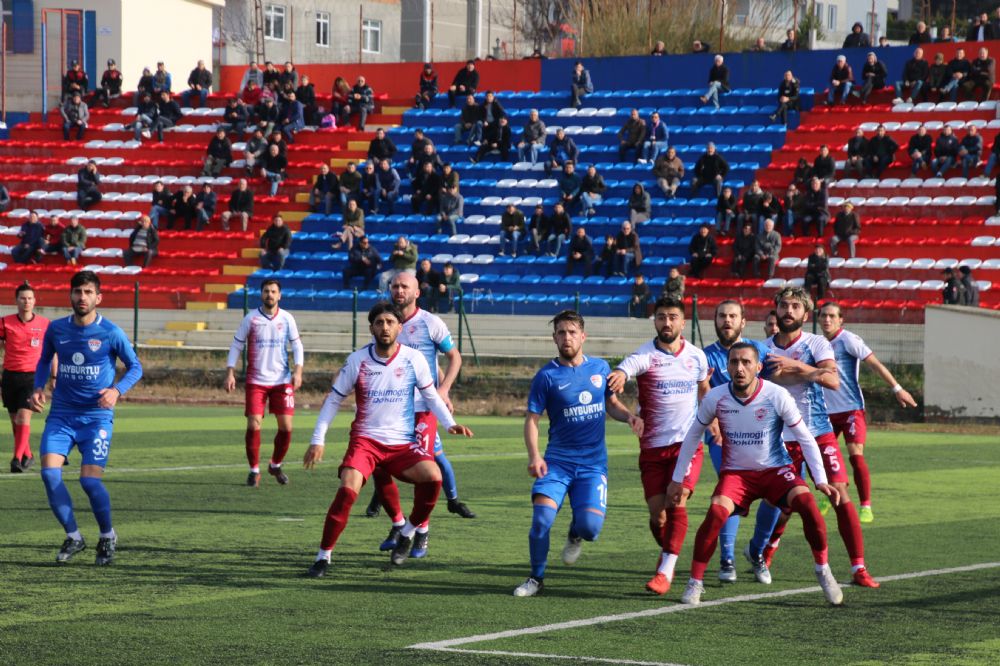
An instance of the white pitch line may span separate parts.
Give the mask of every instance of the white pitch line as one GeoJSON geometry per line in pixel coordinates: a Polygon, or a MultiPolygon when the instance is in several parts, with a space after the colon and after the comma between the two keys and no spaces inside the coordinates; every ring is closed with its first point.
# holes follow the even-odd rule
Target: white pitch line
{"type": "Polygon", "coordinates": [[[514,657],[540,658],[566,660],[570,660],[576,662],[601,663],[634,666],[684,666],[686,665],[669,662],[658,662],[592,657],[587,657],[538,653],[477,650],[450,648],[441,648],[435,651],[443,652],[469,654],[514,657]]]}
{"type": "MultiPolygon", "coordinates": [[[[408,649],[439,651],[448,650],[457,646],[552,632],[669,614],[744,602],[778,598],[822,591],[819,586],[812,586],[765,593],[742,595],[703,602],[699,605],[677,604],[639,611],[595,617],[505,631],[410,645],[408,649]]],[[[1000,562],[988,562],[944,569],[937,569],[886,576],[877,578],[878,582],[887,582],[973,571],[1000,567],[1000,562]]],[[[550,658],[566,658],[558,655],[550,658]]],[[[631,663],[621,661],[609,663],[631,663]]]]}

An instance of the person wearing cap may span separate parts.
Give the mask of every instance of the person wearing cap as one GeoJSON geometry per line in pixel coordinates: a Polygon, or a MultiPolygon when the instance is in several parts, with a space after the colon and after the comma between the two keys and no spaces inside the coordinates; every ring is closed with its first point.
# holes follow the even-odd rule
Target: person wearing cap
{"type": "Polygon", "coordinates": [[[70,61],[70,68],[66,73],[63,78],[62,84],[64,100],[71,98],[74,93],[79,93],[82,98],[87,92],[89,83],[88,76],[77,60],[70,61]]]}
{"type": "Polygon", "coordinates": [[[263,75],[256,62],[257,61],[251,61],[248,66],[241,79],[239,90],[241,94],[248,86],[251,81],[254,83],[257,89],[262,89],[264,81],[263,75]]]}
{"type": "Polygon", "coordinates": [[[828,90],[827,99],[827,106],[834,106],[836,95],[839,93],[842,103],[846,103],[851,90],[854,84],[853,76],[853,72],[844,55],[838,55],[830,76],[830,80],[831,84],[828,90]]]}
{"type": "Polygon", "coordinates": [[[147,138],[151,137],[152,131],[156,128],[159,115],[159,106],[151,97],[149,91],[144,91],[137,107],[135,118],[133,125],[135,141],[141,141],[143,137],[147,138]]]}
{"type": "Polygon", "coordinates": [[[75,127],[77,132],[77,140],[83,140],[89,117],[89,110],[85,102],[82,101],[82,96],[80,91],[74,91],[59,110],[63,119],[63,134],[65,142],[70,140],[70,131],[75,127]]]}
{"type": "Polygon", "coordinates": [[[434,69],[432,63],[424,63],[419,79],[419,91],[415,99],[415,107],[422,109],[429,107],[438,93],[438,76],[434,69]]]}
{"type": "Polygon", "coordinates": [[[962,265],[958,269],[961,276],[959,280],[963,288],[962,299],[962,304],[971,307],[980,307],[980,297],[978,284],[971,274],[970,266],[962,265]]]}
{"type": "Polygon", "coordinates": [[[862,85],[860,91],[854,91],[855,96],[860,96],[862,104],[866,104],[870,95],[873,90],[879,90],[885,87],[888,73],[884,63],[880,62],[874,52],[869,52],[866,58],[866,62],[862,70],[862,85]]]}
{"type": "Polygon", "coordinates": [[[479,73],[476,69],[475,60],[468,60],[465,67],[459,70],[456,74],[448,91],[449,104],[449,108],[454,108],[455,104],[455,98],[459,96],[464,97],[468,95],[474,95],[479,86],[479,73]]]}
{"type": "Polygon", "coordinates": [[[859,22],[855,22],[852,27],[851,33],[846,36],[841,48],[872,48],[871,38],[864,31],[863,25],[859,22]]]}
{"type": "Polygon", "coordinates": [[[942,292],[942,304],[959,305],[963,304],[964,296],[962,283],[955,274],[953,269],[949,267],[943,270],[944,278],[944,286],[942,292]]]}
{"type": "Polygon", "coordinates": [[[159,61],[153,74],[153,93],[158,94],[164,92],[170,93],[172,89],[172,79],[171,75],[165,68],[164,62],[159,61]]]}
{"type": "Polygon", "coordinates": [[[102,75],[100,88],[95,89],[93,100],[95,104],[99,102],[107,109],[110,105],[110,100],[115,99],[121,96],[122,84],[123,80],[121,72],[117,68],[116,63],[114,59],[107,59],[107,70],[102,75]]]}

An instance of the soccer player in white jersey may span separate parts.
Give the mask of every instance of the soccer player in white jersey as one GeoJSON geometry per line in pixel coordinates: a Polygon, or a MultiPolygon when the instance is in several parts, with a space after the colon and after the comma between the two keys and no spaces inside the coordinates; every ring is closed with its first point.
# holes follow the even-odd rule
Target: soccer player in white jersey
{"type": "Polygon", "coordinates": [[[891,387],[896,400],[904,408],[917,406],[911,394],[898,383],[893,375],[879,360],[860,336],[843,328],[843,315],[840,303],[828,302],[821,306],[818,317],[821,330],[833,348],[840,376],[840,389],[836,391],[823,390],[835,436],[844,435],[859,497],[859,518],[861,523],[873,523],[870,473],[864,454],[867,430],[864,398],[859,381],[860,362],[864,362],[891,387]]]}
{"type": "Polygon", "coordinates": [[[236,388],[235,370],[243,350],[247,348],[247,366],[245,390],[245,414],[247,421],[245,436],[245,450],[250,469],[246,482],[248,486],[257,487],[260,480],[259,466],[261,427],[266,406],[276,419],[278,430],[274,438],[274,447],[267,471],[283,486],[289,481],[281,466],[291,442],[294,407],[294,392],[301,387],[304,358],[304,351],[295,320],[289,312],[280,309],[281,289],[278,280],[268,279],[261,284],[261,306],[245,317],[236,332],[228,354],[227,371],[224,387],[228,393],[236,388]],[[289,369],[288,346],[292,349],[294,369],[289,369]]]}
{"type": "Polygon", "coordinates": [[[307,469],[322,461],[326,433],[343,399],[354,392],[357,413],[351,427],[349,443],[340,467],[340,486],[326,516],[319,552],[308,573],[312,577],[323,577],[327,571],[332,551],[349,518],[350,511],[362,486],[378,465],[415,485],[413,510],[403,526],[391,555],[391,564],[400,565],[408,558],[416,528],[426,520],[432,511],[441,488],[441,474],[431,451],[415,437],[415,417],[414,398],[416,389],[449,433],[471,437],[472,431],[456,422],[437,392],[429,366],[420,351],[399,344],[397,339],[403,325],[403,316],[394,304],[380,301],[369,311],[368,318],[374,342],[351,354],[337,375],[321,409],[304,462],[307,469]]]}
{"type": "MultiPolygon", "coordinates": [[[[877,588],[880,584],[870,576],[865,566],[863,537],[857,511],[848,494],[848,478],[843,458],[829,418],[824,397],[824,389],[839,390],[840,382],[833,349],[825,337],[802,331],[812,309],[812,302],[808,293],[800,287],[786,287],[775,295],[779,332],[767,340],[770,353],[766,359],[774,382],[786,385],[798,406],[806,426],[819,445],[827,477],[839,493],[840,501],[835,507],[838,528],[850,558],[854,583],[860,586],[877,588]],[[806,374],[811,367],[825,371],[810,377],[806,374]]],[[[778,522],[766,546],[753,540],[746,554],[753,565],[762,559],[769,566],[768,556],[772,557],[789,518],[786,513],[778,522]]],[[[797,435],[786,429],[786,445],[794,463],[801,466],[802,455],[797,435]]]]}
{"type": "Polygon", "coordinates": [[[723,457],[720,475],[706,518],[697,531],[690,579],[682,596],[683,603],[699,604],[704,590],[704,573],[715,549],[719,531],[733,511],[746,513],[753,500],[762,499],[802,517],[804,532],[813,554],[817,579],[828,601],[835,605],[842,603],[843,594],[829,566],[825,523],[806,484],[799,476],[781,439],[783,428],[792,430],[818,489],[835,504],[840,500],[838,490],[828,483],[819,450],[792,397],[784,388],[758,377],[762,367],[758,351],[751,343],[739,342],[730,347],[728,368],[732,381],[712,389],[701,402],[694,422],[684,438],[667,495],[676,502],[683,496],[685,488],[685,466],[691,462],[699,449],[702,435],[712,420],[718,418],[723,457]]]}
{"type": "Polygon", "coordinates": [[[682,337],[685,321],[683,302],[662,296],[655,304],[653,321],[657,335],[623,360],[608,376],[608,388],[619,394],[628,380],[635,377],[638,388],[639,413],[643,420],[644,429],[640,439],[639,469],[650,517],[649,524],[654,538],[661,549],[656,572],[645,588],[656,594],[664,594],[669,590],[675,567],[688,527],[686,503],[698,482],[704,453],[699,445],[685,470],[683,492],[676,502],[667,502],[666,489],[674,472],[681,441],[694,420],[698,402],[709,390],[708,363],[704,353],[682,337]]]}

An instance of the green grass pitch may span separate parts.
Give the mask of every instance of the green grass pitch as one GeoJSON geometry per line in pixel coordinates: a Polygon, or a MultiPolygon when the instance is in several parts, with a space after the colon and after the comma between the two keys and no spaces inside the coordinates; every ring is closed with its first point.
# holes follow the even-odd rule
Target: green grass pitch
{"type": "MultiPolygon", "coordinates": [[[[888,582],[880,590],[846,589],[844,608],[827,607],[819,592],[725,604],[650,617],[460,645],[467,653],[408,649],[413,644],[676,605],[686,580],[694,537],[716,477],[707,463],[690,509],[691,523],[673,590],[663,599],[642,590],[656,562],[636,467],[637,443],[620,423],[609,425],[610,481],[608,518],[598,543],[586,544],[578,564],[568,568],[558,561],[569,509],[556,522],[544,596],[515,600],[510,591],[526,577],[530,487],[518,418],[464,418],[476,432],[475,440],[445,439],[463,497],[480,517],[465,521],[438,507],[432,522],[429,557],[392,570],[377,546],[389,528],[386,519],[362,516],[370,491],[363,491],[324,580],[303,577],[317,549],[323,517],[337,487],[336,468],[344,448],[349,417],[341,414],[328,436],[327,461],[311,474],[299,465],[316,413],[300,411],[288,468],[292,484],[281,488],[266,474],[259,489],[244,487],[243,420],[238,409],[128,406],[119,408],[107,482],[120,541],[117,563],[101,570],[92,565],[97,532],[86,498],[76,482],[77,454],[66,473],[88,549],[67,566],[57,567],[53,558],[63,535],[50,511],[37,473],[0,476],[0,664],[558,664],[591,658],[607,663],[746,664],[1000,664],[1000,567],[888,582]]],[[[872,431],[867,455],[873,472],[876,522],[865,527],[868,564],[875,577],[1000,561],[1000,444],[995,437],[892,432],[872,431]]],[[[771,587],[755,584],[741,561],[736,585],[719,584],[714,562],[706,580],[705,601],[815,586],[811,559],[795,518],[772,568],[775,581],[771,587]]],[[[849,564],[831,511],[827,518],[832,566],[839,579],[849,579],[849,564]]],[[[262,453],[269,453],[273,420],[266,426],[262,453]]],[[[738,539],[741,549],[753,526],[745,520],[738,539]]],[[[32,443],[36,450],[42,420],[36,419],[32,443]]],[[[411,495],[403,484],[404,509],[411,495]]]]}

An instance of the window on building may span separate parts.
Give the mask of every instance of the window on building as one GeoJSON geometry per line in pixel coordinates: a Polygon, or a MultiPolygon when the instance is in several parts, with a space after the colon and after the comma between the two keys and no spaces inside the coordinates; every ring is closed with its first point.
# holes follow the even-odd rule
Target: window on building
{"type": "Polygon", "coordinates": [[[362,51],[370,53],[381,53],[381,38],[382,22],[378,20],[368,19],[364,19],[362,27],[363,33],[363,42],[362,51]]]}
{"type": "Polygon", "coordinates": [[[818,25],[815,27],[821,28],[823,24],[824,10],[824,3],[816,2],[814,6],[815,15],[818,25]]]}
{"type": "Polygon", "coordinates": [[[286,7],[282,5],[266,4],[264,10],[264,31],[265,39],[285,41],[285,25],[286,7]]]}
{"type": "Polygon", "coordinates": [[[7,51],[11,53],[34,53],[34,13],[33,0],[14,0],[3,3],[3,23],[7,31],[7,51]]]}
{"type": "Polygon", "coordinates": [[[837,11],[838,7],[834,4],[830,4],[828,8],[828,14],[827,29],[830,31],[837,31],[837,11]]]}
{"type": "Polygon", "coordinates": [[[330,47],[330,20],[331,16],[329,12],[316,11],[316,46],[326,47],[330,47]]]}

